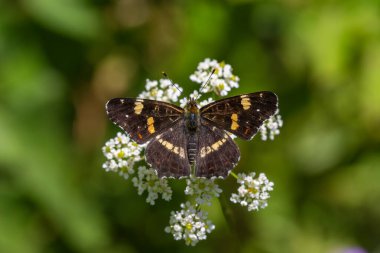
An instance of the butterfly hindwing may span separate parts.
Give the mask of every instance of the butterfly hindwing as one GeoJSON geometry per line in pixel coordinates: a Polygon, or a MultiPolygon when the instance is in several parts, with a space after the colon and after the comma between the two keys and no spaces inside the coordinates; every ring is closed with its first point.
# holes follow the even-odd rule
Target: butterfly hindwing
{"type": "Polygon", "coordinates": [[[180,119],[182,119],[184,111],[183,109],[175,105],[159,101],[143,99],[123,98],[114,98],[107,102],[106,107],[107,114],[111,121],[112,121],[130,135],[131,138],[139,144],[144,143],[167,129],[176,123],[180,119]]]}
{"type": "Polygon", "coordinates": [[[173,177],[177,178],[190,175],[190,165],[188,161],[187,150],[186,151],[187,136],[183,133],[185,133],[184,126],[184,119],[180,120],[174,125],[161,134],[158,135],[150,141],[146,149],[146,161],[156,170],[159,177],[173,177]]]}
{"type": "Polygon", "coordinates": [[[198,153],[196,159],[196,163],[195,175],[198,177],[204,177],[208,178],[215,177],[221,177],[225,178],[230,170],[232,170],[239,160],[241,155],[237,146],[228,134],[224,131],[214,126],[210,126],[206,121],[203,125],[202,123],[199,130],[198,153]]]}
{"type": "Polygon", "coordinates": [[[206,120],[209,124],[225,130],[247,140],[251,139],[258,131],[264,121],[277,112],[278,106],[278,100],[276,95],[272,92],[267,91],[258,92],[242,95],[232,97],[216,101],[205,106],[200,109],[201,118],[206,120]]]}

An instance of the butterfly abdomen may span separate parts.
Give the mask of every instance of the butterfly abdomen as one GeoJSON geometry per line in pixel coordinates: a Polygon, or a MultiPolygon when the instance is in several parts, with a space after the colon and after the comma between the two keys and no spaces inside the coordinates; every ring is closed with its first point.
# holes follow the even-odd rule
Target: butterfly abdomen
{"type": "Polygon", "coordinates": [[[194,164],[196,158],[198,147],[198,143],[197,136],[198,135],[189,133],[188,138],[187,148],[187,152],[189,163],[190,164],[194,164]]]}
{"type": "Polygon", "coordinates": [[[190,164],[194,164],[194,162],[196,158],[198,147],[198,138],[197,140],[198,133],[197,135],[199,124],[200,124],[199,119],[199,114],[193,113],[187,113],[185,117],[186,130],[187,140],[187,151],[189,162],[190,164]]]}

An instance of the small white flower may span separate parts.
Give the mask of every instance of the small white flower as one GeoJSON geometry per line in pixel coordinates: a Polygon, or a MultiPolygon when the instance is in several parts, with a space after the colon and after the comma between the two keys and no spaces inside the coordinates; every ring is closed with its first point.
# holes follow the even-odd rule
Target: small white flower
{"type": "Polygon", "coordinates": [[[261,135],[261,139],[265,142],[268,138],[273,141],[275,136],[280,134],[280,129],[283,125],[283,121],[280,114],[275,114],[265,121],[264,122],[262,125],[259,130],[261,135]]]}
{"type": "Polygon", "coordinates": [[[191,205],[189,201],[184,204],[181,204],[181,211],[172,211],[169,222],[169,226],[165,228],[165,232],[173,234],[174,240],[184,240],[187,245],[195,246],[200,240],[204,240],[207,238],[207,234],[216,228],[207,217],[208,216],[207,212],[197,210],[197,206],[191,205]]]}
{"type": "Polygon", "coordinates": [[[238,189],[238,193],[233,193],[230,198],[231,202],[236,203],[240,203],[241,206],[248,206],[248,211],[256,210],[257,211],[264,208],[268,205],[267,201],[270,197],[269,192],[273,190],[274,183],[268,180],[264,173],[260,173],[258,177],[254,179],[255,173],[253,172],[247,175],[243,173],[239,174],[237,181],[240,186],[238,189]]]}
{"type": "Polygon", "coordinates": [[[214,100],[214,99],[210,97],[209,98],[200,102],[199,101],[199,106],[202,107],[215,101],[214,100]]]}
{"type": "Polygon", "coordinates": [[[200,178],[190,177],[187,181],[187,185],[185,190],[185,194],[187,195],[194,196],[195,198],[196,203],[200,205],[204,204],[211,205],[211,199],[214,197],[219,197],[222,191],[216,183],[211,179],[200,178]]]}
{"type": "Polygon", "coordinates": [[[133,141],[126,135],[119,132],[116,137],[107,141],[105,145],[102,149],[103,153],[107,160],[107,161],[103,163],[103,168],[107,171],[112,171],[118,173],[126,179],[134,172],[133,168],[135,163],[143,159],[143,146],[139,145],[133,141]]]}
{"type": "Polygon", "coordinates": [[[215,60],[211,60],[208,58],[199,64],[195,73],[190,76],[190,80],[200,84],[207,82],[213,69],[215,69],[215,73],[211,77],[209,84],[202,88],[201,92],[203,93],[214,92],[218,95],[222,96],[226,96],[231,90],[231,88],[235,88],[239,87],[239,77],[232,74],[232,67],[228,64],[223,63],[225,62],[218,62],[215,60]]]}
{"type": "Polygon", "coordinates": [[[152,89],[157,87],[158,86],[158,82],[155,80],[152,81],[148,79],[147,78],[145,87],[147,91],[152,90],[152,89]]]}
{"type": "MultiPolygon", "coordinates": [[[[214,99],[210,97],[198,103],[199,108],[200,108],[212,102],[214,102],[214,99]]],[[[190,100],[186,97],[180,99],[180,105],[183,109],[189,101],[190,100]]],[[[201,96],[198,96],[199,94],[197,90],[196,90],[192,93],[191,93],[189,97],[194,98],[198,98],[201,96]]]]}
{"type": "Polygon", "coordinates": [[[159,196],[160,193],[163,200],[170,201],[172,194],[172,190],[168,184],[167,179],[163,178],[160,179],[152,168],[147,168],[144,166],[140,166],[138,169],[138,175],[132,178],[133,185],[138,189],[138,195],[142,195],[146,190],[148,194],[146,202],[152,204],[150,205],[155,205],[155,201],[159,196]]]}
{"type": "Polygon", "coordinates": [[[158,81],[152,81],[148,79],[146,80],[146,84],[145,86],[146,90],[140,93],[139,98],[149,99],[162,101],[167,102],[177,102],[179,97],[180,96],[183,89],[177,84],[172,85],[171,81],[167,79],[161,79],[158,81]]]}
{"type": "Polygon", "coordinates": [[[196,90],[195,90],[187,97],[185,97],[179,100],[180,104],[180,105],[183,109],[187,104],[189,102],[190,98],[198,99],[200,96],[199,92],[196,90]]]}
{"type": "Polygon", "coordinates": [[[171,86],[171,81],[168,79],[160,79],[160,85],[161,89],[165,89],[171,86]]]}

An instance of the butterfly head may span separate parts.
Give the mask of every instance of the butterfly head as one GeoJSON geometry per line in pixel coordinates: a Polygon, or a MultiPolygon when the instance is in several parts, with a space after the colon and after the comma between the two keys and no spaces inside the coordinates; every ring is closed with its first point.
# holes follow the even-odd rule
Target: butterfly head
{"type": "Polygon", "coordinates": [[[186,105],[185,110],[190,113],[195,114],[199,112],[199,109],[197,104],[196,99],[191,97],[189,101],[188,101],[186,105]]]}

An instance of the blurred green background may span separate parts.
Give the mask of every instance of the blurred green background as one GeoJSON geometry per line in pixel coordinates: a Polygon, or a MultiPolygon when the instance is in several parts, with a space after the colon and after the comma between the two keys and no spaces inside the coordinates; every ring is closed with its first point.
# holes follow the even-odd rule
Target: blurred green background
{"type": "Polygon", "coordinates": [[[341,252],[353,247],[360,247],[368,252],[380,252],[380,3],[376,1],[232,0],[226,1],[68,0],[1,0],[0,5],[0,253],[72,252],[201,252],[341,252]],[[188,79],[200,61],[207,57],[224,60],[234,68],[234,73],[241,78],[240,85],[230,95],[261,90],[272,90],[279,95],[281,112],[285,124],[275,141],[262,142],[258,136],[251,142],[238,141],[243,157],[234,172],[251,171],[264,172],[276,184],[268,208],[256,213],[250,213],[244,208],[228,203],[229,194],[237,188],[232,178],[220,183],[224,191],[221,203],[215,202],[209,212],[217,228],[194,248],[177,241],[163,231],[168,222],[170,211],[179,209],[179,203],[184,201],[184,182],[173,182],[174,193],[172,202],[158,201],[155,207],[145,203],[145,197],[139,196],[131,183],[112,173],[106,173],[101,167],[104,160],[101,149],[106,140],[114,136],[118,129],[105,117],[104,104],[110,97],[135,96],[143,90],[146,78],[159,79],[163,69],[189,93],[197,86],[188,79]],[[227,207],[227,220],[221,206],[227,207]]]}

